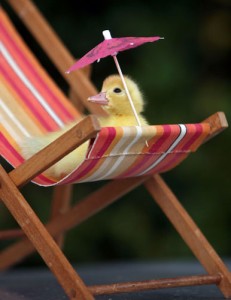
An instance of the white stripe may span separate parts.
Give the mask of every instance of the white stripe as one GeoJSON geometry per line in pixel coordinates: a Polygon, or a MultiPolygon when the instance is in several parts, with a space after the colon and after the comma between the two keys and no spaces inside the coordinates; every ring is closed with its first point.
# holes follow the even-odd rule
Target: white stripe
{"type": "Polygon", "coordinates": [[[128,152],[131,147],[135,144],[142,134],[142,132],[141,127],[136,127],[137,131],[137,135],[135,139],[126,147],[122,155],[118,157],[117,161],[115,163],[112,168],[108,170],[109,171],[100,178],[97,178],[98,181],[98,179],[100,180],[108,178],[110,178],[115,170],[119,167],[122,162],[126,157],[127,156],[125,156],[128,152]],[[125,155],[123,155],[124,153],[125,155]]]}
{"type": "Polygon", "coordinates": [[[137,176],[140,176],[149,171],[153,168],[157,166],[171,151],[175,148],[184,137],[187,132],[187,129],[185,125],[179,124],[180,128],[181,128],[181,132],[177,139],[174,142],[168,150],[164,153],[150,166],[144,171],[138,174],[137,176]]]}
{"type": "MultiPolygon", "coordinates": [[[[107,170],[110,163],[111,162],[110,157],[108,157],[98,170],[94,172],[91,176],[88,177],[82,182],[87,181],[93,181],[98,180],[103,178],[107,178],[105,177],[108,176],[112,169],[110,170],[105,174],[105,170],[107,170]]],[[[124,137],[119,141],[118,145],[117,143],[111,152],[110,152],[109,156],[112,155],[112,156],[118,154],[118,153],[120,149],[127,141],[126,137],[124,137]]],[[[124,153],[126,153],[131,146],[135,143],[140,136],[140,133],[139,133],[131,144],[128,145],[123,152],[124,153]]],[[[123,127],[124,135],[129,135],[131,131],[131,128],[129,127],[123,127]]],[[[121,158],[121,157],[119,157],[119,161],[121,158]]],[[[122,156],[123,159],[125,157],[123,156],[122,156]]],[[[117,163],[118,162],[114,163],[117,164],[117,163]]],[[[135,127],[138,128],[140,127],[135,127]]]]}
{"type": "Polygon", "coordinates": [[[31,92],[35,97],[41,105],[48,113],[61,128],[63,125],[63,121],[58,117],[47,103],[45,99],[42,96],[36,89],[33,85],[25,75],[19,67],[10,54],[1,42],[0,43],[0,48],[3,54],[3,55],[11,67],[17,75],[22,81],[25,85],[31,92]]]}
{"type": "Polygon", "coordinates": [[[2,120],[3,118],[0,119],[0,120],[2,124],[2,125],[10,136],[15,140],[17,144],[22,140],[18,135],[17,133],[16,135],[15,128],[11,126],[9,126],[11,125],[6,122],[3,122],[2,120]]]}
{"type": "MultiPolygon", "coordinates": [[[[106,159],[104,163],[100,166],[100,168],[89,177],[88,176],[87,181],[93,181],[98,180],[103,177],[104,177],[105,170],[107,170],[110,163],[110,159],[106,159]]],[[[109,155],[115,154],[118,153],[119,149],[123,146],[124,143],[126,143],[126,139],[122,138],[123,139],[120,139],[119,143],[115,145],[115,146],[112,150],[109,155]]],[[[130,133],[130,128],[128,127],[124,127],[123,130],[124,131],[123,135],[130,133]]]]}
{"type": "MultiPolygon", "coordinates": [[[[30,135],[26,128],[24,127],[16,117],[9,109],[4,103],[2,99],[0,99],[0,106],[5,113],[11,120],[17,128],[21,131],[24,136],[29,137],[30,135]]],[[[14,133],[13,136],[15,136],[15,130],[11,129],[10,125],[6,126],[5,121],[4,126],[6,127],[10,130],[11,134],[12,132],[14,133]]]]}

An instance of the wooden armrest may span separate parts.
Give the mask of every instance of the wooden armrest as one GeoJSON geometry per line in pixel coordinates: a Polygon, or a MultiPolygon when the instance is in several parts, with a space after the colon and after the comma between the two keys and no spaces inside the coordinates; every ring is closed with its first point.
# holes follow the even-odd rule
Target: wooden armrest
{"type": "Polygon", "coordinates": [[[72,151],[79,146],[89,139],[95,137],[100,130],[100,126],[98,121],[95,116],[91,115],[86,117],[73,127],[53,142],[43,149],[34,155],[9,173],[10,177],[17,187],[21,187],[48,168],[72,151]]]}
{"type": "Polygon", "coordinates": [[[205,139],[204,143],[206,142],[220,133],[228,127],[228,123],[225,115],[224,112],[216,112],[216,113],[212,115],[203,121],[202,123],[208,123],[210,126],[210,132],[206,139],[205,139]]]}

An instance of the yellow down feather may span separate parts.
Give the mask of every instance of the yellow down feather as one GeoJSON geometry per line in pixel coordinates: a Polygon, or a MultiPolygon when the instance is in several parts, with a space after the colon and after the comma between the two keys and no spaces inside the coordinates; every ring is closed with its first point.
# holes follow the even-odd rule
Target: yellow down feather
{"type": "MultiPolygon", "coordinates": [[[[103,105],[102,108],[109,114],[105,117],[98,117],[101,127],[112,126],[114,127],[119,126],[133,126],[138,124],[135,118],[122,83],[121,78],[117,75],[111,75],[104,80],[101,92],[105,93],[108,103],[107,105],[103,105]]],[[[80,146],[51,167],[46,171],[46,175],[60,179],[75,169],[78,165],[82,163],[86,155],[88,147],[89,141],[80,146]]],[[[41,136],[35,136],[24,139],[21,144],[21,152],[24,158],[27,159],[45,147],[65,132],[78,123],[79,120],[67,125],[58,131],[41,136]]],[[[138,86],[134,81],[125,76],[125,80],[140,121],[142,126],[149,125],[142,115],[144,104],[142,94],[138,86]]]]}

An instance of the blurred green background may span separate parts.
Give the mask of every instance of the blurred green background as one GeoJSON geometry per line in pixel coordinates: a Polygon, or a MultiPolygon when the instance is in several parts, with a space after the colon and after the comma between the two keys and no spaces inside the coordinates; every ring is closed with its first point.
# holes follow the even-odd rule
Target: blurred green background
{"type": "MultiPolygon", "coordinates": [[[[109,29],[114,37],[125,36],[149,36],[158,35],[166,38],[154,44],[147,44],[135,49],[120,53],[118,57],[124,73],[128,74],[138,82],[143,91],[146,101],[146,110],[145,115],[151,124],[199,122],[217,111],[224,111],[229,122],[231,122],[231,4],[230,0],[146,1],[130,0],[116,1],[57,1],[53,0],[34,1],[75,57],[80,57],[102,40],[102,30],[109,29]]],[[[88,262],[114,260],[134,260],[184,258],[192,257],[191,253],[144,188],[140,187],[67,234],[64,250],[71,262],[88,262]]],[[[223,256],[231,256],[231,183],[230,179],[231,163],[230,153],[231,143],[231,131],[228,129],[220,135],[203,146],[181,165],[163,176],[215,248],[223,256]]],[[[38,187],[30,183],[23,192],[35,210],[44,221],[49,217],[51,189],[38,187]]],[[[14,15],[4,1],[3,5],[13,18],[17,26],[50,73],[66,93],[67,86],[36,43],[14,15]]],[[[116,70],[113,59],[107,58],[93,65],[92,80],[99,89],[104,78],[116,70]]],[[[102,183],[75,185],[73,203],[90,191],[100,187],[102,183]]],[[[1,203],[0,212],[0,224],[2,228],[14,226],[14,222],[1,203]]],[[[25,260],[28,265],[40,264],[41,260],[37,254],[25,260]]],[[[10,171],[9,166],[3,161],[4,166],[10,171]]],[[[1,242],[1,247],[6,246],[7,242],[1,242]]]]}

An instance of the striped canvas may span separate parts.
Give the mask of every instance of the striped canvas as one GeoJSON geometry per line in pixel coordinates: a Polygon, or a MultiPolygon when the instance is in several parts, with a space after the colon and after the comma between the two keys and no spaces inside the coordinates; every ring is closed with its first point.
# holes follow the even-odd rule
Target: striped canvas
{"type": "MultiPolygon", "coordinates": [[[[23,42],[3,10],[0,8],[0,32],[1,36],[0,47],[1,51],[0,62],[0,147],[1,155],[11,164],[15,167],[23,162],[23,158],[20,153],[19,142],[26,136],[32,136],[56,130],[72,120],[80,118],[80,114],[68,101],[62,91],[58,88],[23,42]]],[[[207,135],[210,129],[208,124],[184,124],[180,125],[165,125],[138,127],[103,127],[96,138],[90,141],[88,153],[82,164],[60,181],[54,178],[49,178],[44,173],[34,178],[35,183],[46,186],[57,184],[71,183],[140,176],[167,171],[179,164],[190,152],[195,151],[207,135]]]]}

